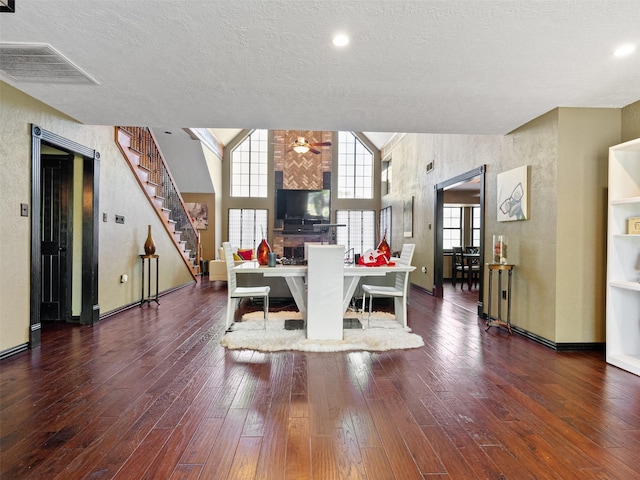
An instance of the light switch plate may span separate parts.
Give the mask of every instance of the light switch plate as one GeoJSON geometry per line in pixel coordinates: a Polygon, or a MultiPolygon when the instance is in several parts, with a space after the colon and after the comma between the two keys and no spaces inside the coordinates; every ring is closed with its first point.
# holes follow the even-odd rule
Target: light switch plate
{"type": "Polygon", "coordinates": [[[29,213],[28,203],[21,203],[20,206],[20,215],[24,217],[28,217],[29,213]]]}

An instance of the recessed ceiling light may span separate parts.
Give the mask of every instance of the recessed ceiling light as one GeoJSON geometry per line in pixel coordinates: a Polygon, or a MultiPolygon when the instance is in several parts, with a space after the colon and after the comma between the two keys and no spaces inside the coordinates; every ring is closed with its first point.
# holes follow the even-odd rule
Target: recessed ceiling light
{"type": "Polygon", "coordinates": [[[345,46],[349,43],[349,39],[347,35],[342,34],[338,34],[333,37],[332,43],[336,46],[341,47],[345,46]]]}
{"type": "Polygon", "coordinates": [[[635,51],[636,47],[634,44],[625,44],[627,45],[622,45],[618,47],[614,50],[613,55],[617,57],[621,57],[629,55],[635,51]]]}

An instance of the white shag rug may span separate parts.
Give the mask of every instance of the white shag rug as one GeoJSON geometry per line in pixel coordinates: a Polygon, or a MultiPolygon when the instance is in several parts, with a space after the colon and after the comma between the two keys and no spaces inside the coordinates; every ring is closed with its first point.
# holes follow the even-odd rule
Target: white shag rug
{"type": "MultiPolygon", "coordinates": [[[[229,349],[247,349],[265,352],[288,351],[323,352],[358,351],[386,351],[396,349],[406,349],[424,346],[424,342],[421,336],[411,333],[411,329],[400,326],[394,319],[393,315],[383,312],[373,312],[371,320],[371,328],[367,329],[355,328],[349,328],[344,330],[343,340],[312,340],[306,338],[306,330],[285,330],[285,320],[302,318],[298,312],[270,312],[265,332],[262,310],[244,315],[242,321],[234,323],[221,340],[221,345],[229,349]]],[[[357,319],[361,314],[353,312],[346,312],[345,318],[357,319]]],[[[366,317],[364,321],[366,327],[366,317]]]]}

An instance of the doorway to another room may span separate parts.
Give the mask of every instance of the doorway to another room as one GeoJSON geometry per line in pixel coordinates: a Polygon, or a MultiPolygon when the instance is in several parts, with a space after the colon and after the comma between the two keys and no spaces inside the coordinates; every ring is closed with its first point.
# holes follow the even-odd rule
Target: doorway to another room
{"type": "Polygon", "coordinates": [[[436,221],[434,262],[434,294],[450,302],[469,310],[476,311],[480,317],[483,313],[484,241],[484,166],[483,166],[436,185],[435,217],[436,221]]]}
{"type": "Polygon", "coordinates": [[[40,346],[42,322],[56,321],[92,324],[99,320],[98,289],[98,223],[99,153],[33,124],[31,130],[31,235],[30,316],[29,348],[40,346]]]}

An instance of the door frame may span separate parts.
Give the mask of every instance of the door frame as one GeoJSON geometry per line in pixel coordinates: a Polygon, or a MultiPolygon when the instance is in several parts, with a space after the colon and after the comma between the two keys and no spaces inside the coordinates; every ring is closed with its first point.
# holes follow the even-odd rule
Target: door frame
{"type": "MultiPolygon", "coordinates": [[[[468,181],[473,178],[480,177],[479,189],[480,191],[480,218],[481,222],[480,235],[480,265],[484,267],[484,250],[485,200],[485,180],[486,164],[479,167],[439,183],[434,186],[434,217],[435,221],[434,236],[434,285],[433,292],[435,297],[443,298],[443,281],[444,277],[443,266],[443,222],[444,192],[447,188],[459,183],[468,181]]],[[[484,272],[481,273],[479,282],[477,312],[479,317],[484,315],[483,301],[484,295],[484,272]]]]}
{"type": "Polygon", "coordinates": [[[41,211],[41,155],[42,145],[48,145],[65,152],[81,156],[83,160],[82,185],[82,252],[81,311],[79,319],[81,324],[93,324],[99,320],[98,290],[98,214],[100,156],[99,152],[41,128],[33,123],[31,129],[31,256],[30,283],[30,319],[29,348],[35,348],[41,344],[40,304],[41,300],[41,227],[40,223],[41,211]]]}

